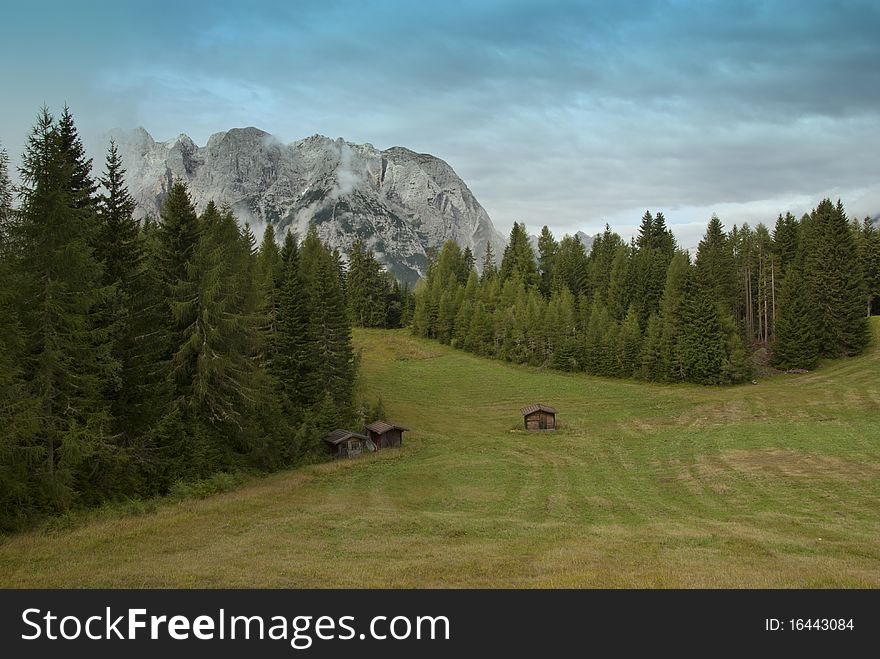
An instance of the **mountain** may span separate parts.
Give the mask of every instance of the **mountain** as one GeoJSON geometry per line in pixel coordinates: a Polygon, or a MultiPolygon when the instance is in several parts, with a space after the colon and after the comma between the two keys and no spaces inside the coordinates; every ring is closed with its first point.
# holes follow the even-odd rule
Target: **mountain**
{"type": "Polygon", "coordinates": [[[472,250],[479,264],[489,242],[498,255],[506,243],[470,190],[448,164],[439,158],[397,146],[382,151],[369,144],[360,145],[316,135],[285,145],[267,133],[251,126],[213,134],[205,146],[199,147],[185,134],[166,142],[156,142],[142,127],[116,136],[126,167],[128,187],[138,204],[138,216],[157,215],[174,178],[185,179],[198,211],[210,201],[229,204],[241,222],[249,222],[258,237],[267,223],[274,224],[279,241],[288,228],[302,238],[311,224],[316,226],[321,239],[345,253],[358,237],[399,280],[412,282],[425,273],[429,254],[450,239],[472,250]]]}

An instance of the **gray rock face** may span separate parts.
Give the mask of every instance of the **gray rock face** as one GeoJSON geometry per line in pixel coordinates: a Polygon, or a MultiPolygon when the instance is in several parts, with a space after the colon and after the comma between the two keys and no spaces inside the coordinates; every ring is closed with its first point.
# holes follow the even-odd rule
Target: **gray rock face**
{"type": "Polygon", "coordinates": [[[358,237],[397,278],[411,282],[425,273],[428,253],[450,239],[472,250],[480,264],[488,243],[498,255],[506,244],[473,194],[447,163],[433,156],[415,153],[399,146],[382,151],[369,144],[358,145],[317,135],[284,145],[269,134],[253,127],[212,134],[205,147],[196,146],[186,134],[167,142],[156,142],[142,127],[117,137],[127,172],[127,184],[139,207],[138,216],[158,215],[161,204],[175,177],[186,181],[198,211],[210,201],[231,206],[241,223],[249,222],[258,237],[267,223],[274,225],[279,241],[288,228],[302,238],[310,225],[315,225],[322,240],[345,253],[358,237]]]}

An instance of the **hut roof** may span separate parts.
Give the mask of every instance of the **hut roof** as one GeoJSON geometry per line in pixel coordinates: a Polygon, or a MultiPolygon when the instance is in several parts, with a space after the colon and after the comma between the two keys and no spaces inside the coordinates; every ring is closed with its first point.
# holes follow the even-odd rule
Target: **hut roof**
{"type": "Polygon", "coordinates": [[[552,414],[556,414],[556,409],[550,406],[538,403],[527,406],[521,409],[521,412],[523,416],[533,413],[537,411],[541,411],[552,414]]]}
{"type": "Polygon", "coordinates": [[[408,431],[408,428],[395,424],[380,420],[372,423],[366,426],[366,429],[379,434],[383,434],[388,431],[394,429],[402,431],[408,431]]]}
{"type": "Polygon", "coordinates": [[[356,438],[361,440],[365,440],[368,438],[364,435],[343,429],[336,429],[324,437],[323,441],[331,444],[336,445],[351,438],[356,438]]]}

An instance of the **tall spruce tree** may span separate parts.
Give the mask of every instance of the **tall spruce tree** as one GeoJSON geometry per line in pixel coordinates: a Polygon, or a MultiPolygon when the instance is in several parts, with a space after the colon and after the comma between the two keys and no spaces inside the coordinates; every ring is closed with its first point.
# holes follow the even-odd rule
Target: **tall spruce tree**
{"type": "Polygon", "coordinates": [[[816,316],[817,311],[810,297],[806,293],[805,275],[801,258],[789,263],[780,292],[779,309],[773,346],[773,364],[782,369],[803,369],[810,370],[818,364],[819,350],[818,322],[816,316]]]}
{"type": "Polygon", "coordinates": [[[27,395],[34,397],[39,410],[36,433],[43,454],[38,477],[43,495],[54,509],[68,506],[79,493],[88,492],[94,473],[88,466],[100,460],[112,449],[104,442],[108,432],[108,413],[101,394],[114,369],[106,330],[95,326],[93,312],[105,294],[101,279],[101,267],[93,255],[95,222],[91,189],[82,182],[88,175],[88,165],[76,148],[78,141],[69,113],[65,113],[65,124],[58,126],[44,107],[29,138],[21,164],[20,221],[15,224],[13,240],[20,251],[21,292],[19,312],[25,339],[23,379],[27,382],[27,395]]]}
{"type": "Polygon", "coordinates": [[[701,285],[705,286],[713,300],[726,310],[733,311],[735,296],[735,272],[732,249],[728,243],[728,237],[719,218],[713,214],[708,224],[706,232],[699,244],[695,264],[696,272],[701,285]]]}
{"type": "Polygon", "coordinates": [[[808,228],[801,245],[805,258],[802,272],[809,273],[807,293],[817,310],[819,347],[821,355],[832,357],[857,354],[867,345],[869,338],[865,309],[865,284],[861,268],[853,266],[859,263],[857,244],[841,203],[834,204],[828,199],[824,199],[811,214],[808,228]]]}
{"type": "Polygon", "coordinates": [[[678,355],[684,380],[701,384],[720,384],[724,379],[724,370],[727,359],[726,350],[726,338],[718,310],[718,304],[712,299],[711,292],[698,280],[698,273],[690,267],[684,282],[684,294],[680,309],[680,334],[677,341],[678,355]]]}
{"type": "Polygon", "coordinates": [[[528,286],[538,284],[539,277],[534,253],[531,247],[524,223],[522,224],[515,222],[512,228],[508,244],[505,249],[499,272],[500,278],[503,282],[512,277],[517,276],[528,286]]]}
{"type": "Polygon", "coordinates": [[[549,228],[545,225],[542,230],[538,240],[538,265],[540,281],[539,284],[541,292],[545,297],[549,297],[552,289],[552,285],[554,278],[556,261],[559,251],[559,245],[549,228]]]}

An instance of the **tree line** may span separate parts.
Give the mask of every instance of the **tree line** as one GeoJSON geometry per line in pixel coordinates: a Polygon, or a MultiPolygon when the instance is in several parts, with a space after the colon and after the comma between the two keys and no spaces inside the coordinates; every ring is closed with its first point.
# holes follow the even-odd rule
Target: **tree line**
{"type": "Polygon", "coordinates": [[[300,243],[290,232],[279,247],[270,225],[259,243],[247,225],[240,227],[230,209],[210,203],[198,214],[184,182],[172,184],[157,219],[134,220],[135,204],[125,184],[125,171],[115,144],[111,143],[102,174],[96,178],[68,108],[57,120],[44,108],[27,139],[17,187],[10,183],[7,152],[0,150],[0,426],[0,531],[19,528],[44,515],[124,497],[163,495],[176,486],[224,472],[271,470],[316,458],[322,451],[321,436],[335,427],[364,423],[367,405],[356,399],[356,360],[351,341],[353,318],[367,326],[400,326],[412,311],[412,293],[383,276],[372,254],[358,247],[348,271],[338,251],[327,249],[312,228],[300,243]]]}
{"type": "Polygon", "coordinates": [[[694,258],[678,246],[661,213],[643,215],[637,235],[628,243],[606,226],[588,251],[578,237],[565,236],[558,242],[545,225],[535,255],[523,224],[515,223],[499,267],[490,248],[479,272],[455,243],[447,242],[417,287],[412,332],[474,353],[523,364],[659,382],[738,383],[750,377],[755,368],[812,369],[820,358],[859,354],[869,342],[868,318],[880,298],[880,233],[868,218],[850,222],[841,203],[826,199],[799,220],[790,214],[780,215],[772,231],[762,224],[753,229],[745,225],[726,231],[718,217],[712,217],[694,258]]]}

